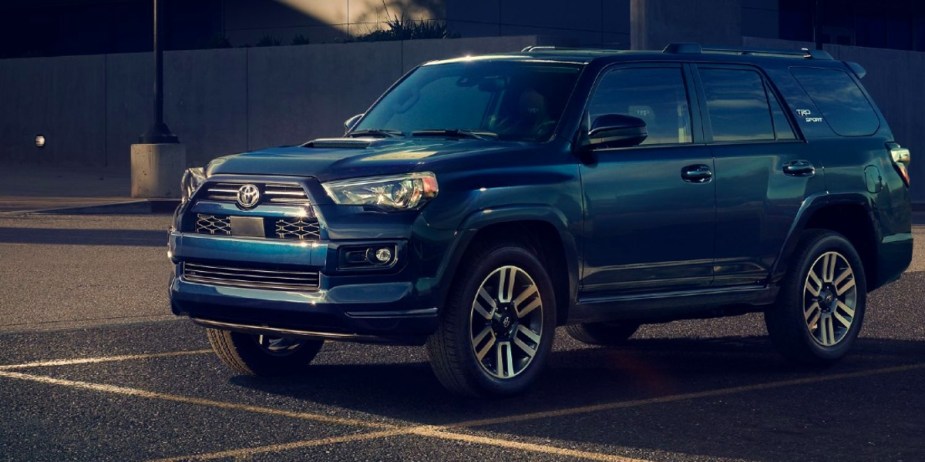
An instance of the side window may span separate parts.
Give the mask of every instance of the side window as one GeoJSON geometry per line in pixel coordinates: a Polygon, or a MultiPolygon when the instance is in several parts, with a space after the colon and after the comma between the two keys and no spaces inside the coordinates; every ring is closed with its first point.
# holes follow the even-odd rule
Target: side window
{"type": "Polygon", "coordinates": [[[742,69],[707,69],[700,70],[714,141],[719,142],[767,141],[775,139],[774,128],[764,83],[758,72],[742,69]]]}
{"type": "Polygon", "coordinates": [[[647,125],[648,137],[641,145],[691,143],[691,121],[687,93],[681,69],[677,68],[633,68],[617,69],[607,72],[601,79],[590,101],[589,110],[590,121],[604,114],[618,114],[634,116],[643,119],[647,125]]]}
{"type": "Polygon", "coordinates": [[[855,82],[847,73],[837,69],[805,68],[796,67],[791,69],[792,74],[812,99],[834,132],[842,136],[864,136],[874,134],[879,129],[879,119],[869,102],[855,82]]]}

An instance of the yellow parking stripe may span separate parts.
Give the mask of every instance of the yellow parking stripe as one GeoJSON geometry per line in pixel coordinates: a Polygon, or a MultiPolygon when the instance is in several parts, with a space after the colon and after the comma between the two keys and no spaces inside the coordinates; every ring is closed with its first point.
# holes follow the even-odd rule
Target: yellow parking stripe
{"type": "Polygon", "coordinates": [[[471,443],[546,454],[563,457],[570,457],[597,461],[612,462],[647,462],[641,459],[630,458],[617,455],[576,450],[552,446],[521,442],[459,433],[442,430],[438,427],[421,427],[414,430],[413,434],[422,436],[454,441],[459,441],[471,443]]]}
{"type": "Polygon", "coordinates": [[[791,386],[812,384],[863,377],[925,369],[925,362],[916,364],[891,367],[862,371],[796,379],[717,389],[690,393],[671,395],[648,399],[605,403],[550,411],[545,411],[494,418],[465,421],[444,426],[448,428],[464,428],[520,422],[537,419],[550,418],[651,405],[703,398],[708,398],[741,393],[780,388],[791,386]]]}
{"type": "Polygon", "coordinates": [[[272,453],[304,448],[384,438],[409,433],[408,430],[400,429],[363,433],[288,443],[249,448],[230,450],[218,452],[153,460],[149,462],[171,462],[220,459],[225,458],[245,458],[265,453],[272,453]]]}
{"type": "Polygon", "coordinates": [[[275,416],[314,421],[324,423],[347,426],[356,426],[370,428],[395,428],[397,426],[363,420],[334,417],[320,414],[290,411],[271,408],[218,401],[149,391],[138,389],[70,380],[6,371],[0,371],[0,377],[64,386],[72,388],[137,397],[160,400],[254,413],[275,416]]]}
{"type": "Polygon", "coordinates": [[[87,358],[83,358],[52,360],[39,361],[21,364],[5,365],[0,365],[0,371],[30,368],[74,365],[91,364],[110,362],[116,362],[162,358],[177,357],[207,354],[213,351],[209,349],[202,350],[182,351],[136,355],[129,355],[87,358]]]}

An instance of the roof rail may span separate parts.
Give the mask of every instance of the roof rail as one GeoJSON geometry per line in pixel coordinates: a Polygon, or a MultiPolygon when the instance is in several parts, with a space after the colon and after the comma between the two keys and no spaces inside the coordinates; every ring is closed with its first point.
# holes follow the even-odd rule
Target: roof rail
{"type": "Polygon", "coordinates": [[[834,58],[827,52],[823,50],[812,50],[805,48],[798,50],[753,49],[743,48],[702,47],[699,43],[685,42],[679,43],[672,43],[665,47],[662,53],[679,54],[694,54],[711,53],[724,54],[764,56],[785,57],[808,59],[833,60],[834,58]]]}
{"type": "Polygon", "coordinates": [[[529,45],[529,46],[524,47],[521,51],[522,52],[527,53],[535,51],[548,50],[554,50],[557,48],[554,46],[529,45]]]}
{"type": "Polygon", "coordinates": [[[551,51],[575,51],[598,52],[624,52],[628,50],[625,50],[593,46],[579,47],[568,47],[544,45],[531,45],[522,49],[521,52],[525,53],[551,51]]]}

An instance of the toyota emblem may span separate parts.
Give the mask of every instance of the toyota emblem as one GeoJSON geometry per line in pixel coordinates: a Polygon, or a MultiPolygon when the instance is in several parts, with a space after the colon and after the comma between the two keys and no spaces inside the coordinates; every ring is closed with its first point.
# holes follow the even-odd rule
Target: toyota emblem
{"type": "Polygon", "coordinates": [[[253,184],[245,184],[238,189],[237,196],[237,204],[242,208],[247,209],[252,208],[258,204],[260,197],[260,192],[257,186],[253,184]]]}

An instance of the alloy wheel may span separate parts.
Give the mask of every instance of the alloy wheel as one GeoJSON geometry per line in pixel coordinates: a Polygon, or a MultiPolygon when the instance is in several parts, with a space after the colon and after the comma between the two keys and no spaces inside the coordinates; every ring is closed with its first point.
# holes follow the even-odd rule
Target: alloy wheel
{"type": "Polygon", "coordinates": [[[806,326],[813,339],[820,345],[827,347],[835,346],[845,338],[854,323],[858,300],[855,274],[848,260],[840,253],[833,251],[824,253],[816,259],[810,267],[804,283],[803,294],[803,312],[806,326]]]}
{"type": "Polygon", "coordinates": [[[525,371],[539,350],[542,341],[543,323],[543,305],[538,286],[526,271],[516,266],[504,266],[495,270],[482,281],[471,305],[470,326],[470,336],[472,351],[483,370],[493,377],[500,379],[511,379],[525,371]]]}

